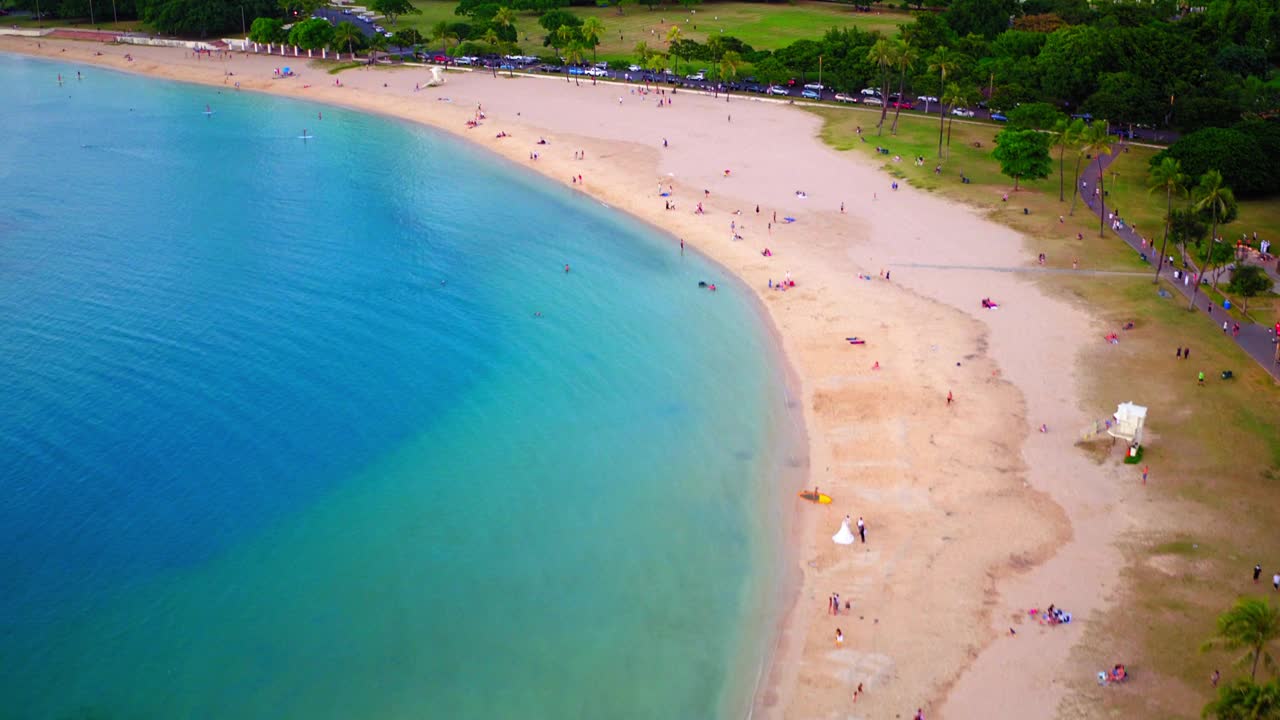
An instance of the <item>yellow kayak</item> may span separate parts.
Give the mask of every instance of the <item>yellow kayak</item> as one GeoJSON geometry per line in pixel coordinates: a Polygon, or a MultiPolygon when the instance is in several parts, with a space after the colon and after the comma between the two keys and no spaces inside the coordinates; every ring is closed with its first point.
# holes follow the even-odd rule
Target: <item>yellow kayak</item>
{"type": "Polygon", "coordinates": [[[829,495],[821,493],[816,494],[812,491],[803,491],[798,493],[800,497],[811,502],[815,502],[819,504],[831,504],[833,501],[829,495]]]}

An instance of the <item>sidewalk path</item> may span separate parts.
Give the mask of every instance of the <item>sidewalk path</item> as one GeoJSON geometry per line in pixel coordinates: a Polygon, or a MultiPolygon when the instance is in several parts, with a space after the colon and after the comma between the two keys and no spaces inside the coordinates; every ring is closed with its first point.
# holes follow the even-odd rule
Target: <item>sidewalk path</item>
{"type": "MultiPolygon", "coordinates": [[[[1241,324],[1240,335],[1234,339],[1238,345],[1276,379],[1280,379],[1280,364],[1276,359],[1276,336],[1273,328],[1244,320],[1241,324]]],[[[1144,248],[1141,237],[1127,225],[1111,232],[1129,245],[1136,253],[1148,256],[1146,261],[1149,265],[1158,258],[1157,252],[1151,248],[1144,248]]],[[[1205,313],[1209,320],[1219,326],[1224,319],[1231,320],[1220,307],[1216,307],[1202,292],[1196,292],[1195,308],[1205,313]]],[[[1190,299],[1192,287],[1172,278],[1174,268],[1166,262],[1160,273],[1179,294],[1185,305],[1190,299]]],[[[1099,176],[1098,162],[1089,162],[1078,181],[1088,183],[1088,188],[1097,187],[1099,176]]],[[[1096,203],[1089,190],[1082,193],[1089,208],[1095,216],[1102,217],[1102,203],[1096,203]]],[[[1116,151],[1102,159],[1103,172],[1117,156],[1120,146],[1116,146],[1116,151]]],[[[1152,237],[1152,244],[1156,243],[1158,238],[1152,237]]]]}

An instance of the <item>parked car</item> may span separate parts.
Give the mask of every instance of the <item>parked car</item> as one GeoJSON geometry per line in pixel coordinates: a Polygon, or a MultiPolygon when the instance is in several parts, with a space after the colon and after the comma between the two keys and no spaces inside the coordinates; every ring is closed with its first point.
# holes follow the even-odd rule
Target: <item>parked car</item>
{"type": "Polygon", "coordinates": [[[766,92],[771,95],[789,95],[788,89],[781,86],[775,85],[769,87],[766,92]]]}
{"type": "Polygon", "coordinates": [[[931,96],[925,95],[927,96],[918,96],[916,100],[917,102],[926,103],[936,104],[940,101],[937,97],[931,96]]]}
{"type": "Polygon", "coordinates": [[[913,101],[907,100],[900,100],[892,103],[892,107],[903,109],[914,109],[913,101]]]}
{"type": "Polygon", "coordinates": [[[857,102],[857,98],[854,97],[845,93],[837,93],[833,98],[838,102],[853,103],[857,102]]]}
{"type": "Polygon", "coordinates": [[[438,63],[446,63],[450,60],[447,56],[440,54],[436,54],[432,59],[433,62],[438,63]]]}
{"type": "Polygon", "coordinates": [[[628,66],[628,71],[633,72],[639,72],[643,69],[638,64],[632,64],[628,66]]]}
{"type": "Polygon", "coordinates": [[[975,116],[975,111],[962,107],[952,108],[951,114],[958,117],[971,118],[975,116]]]}
{"type": "Polygon", "coordinates": [[[584,75],[585,73],[584,69],[580,67],[574,66],[570,66],[567,71],[569,75],[584,75]]]}
{"type": "Polygon", "coordinates": [[[687,74],[686,79],[694,81],[701,81],[705,80],[705,71],[700,70],[696,72],[688,75],[687,74]]]}
{"type": "Polygon", "coordinates": [[[870,97],[875,97],[879,98],[881,94],[879,90],[874,88],[865,88],[860,91],[862,95],[870,97]]]}
{"type": "Polygon", "coordinates": [[[819,91],[807,87],[801,91],[802,97],[817,100],[822,98],[819,91]]]}
{"type": "Polygon", "coordinates": [[[394,34],[393,32],[385,31],[381,33],[383,34],[382,35],[387,38],[391,38],[395,35],[394,34]]]}
{"type": "Polygon", "coordinates": [[[342,14],[346,15],[350,15],[352,14],[352,10],[350,9],[342,9],[342,14]]]}
{"type": "Polygon", "coordinates": [[[877,97],[868,96],[863,98],[862,103],[868,105],[879,106],[883,106],[883,100],[877,97]]]}
{"type": "Polygon", "coordinates": [[[584,73],[585,75],[597,77],[606,77],[608,74],[606,70],[596,67],[592,67],[585,70],[584,73]]]}
{"type": "Polygon", "coordinates": [[[804,85],[804,88],[810,90],[821,91],[825,89],[823,84],[817,83],[809,83],[804,85]]]}
{"type": "Polygon", "coordinates": [[[603,62],[598,62],[594,64],[595,68],[603,70],[608,70],[608,62],[602,61],[603,62]]]}
{"type": "Polygon", "coordinates": [[[1002,112],[998,111],[992,111],[990,115],[990,119],[997,122],[1007,122],[1008,118],[1002,112]]]}

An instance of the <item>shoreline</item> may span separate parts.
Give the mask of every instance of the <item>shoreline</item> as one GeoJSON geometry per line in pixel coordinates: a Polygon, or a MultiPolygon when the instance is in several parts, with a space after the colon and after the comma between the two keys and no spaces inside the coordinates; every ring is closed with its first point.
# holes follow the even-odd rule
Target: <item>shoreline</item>
{"type": "MultiPolygon", "coordinates": [[[[689,142],[691,156],[667,154],[619,137],[600,137],[599,121],[613,104],[607,94],[628,90],[620,86],[564,86],[577,96],[572,100],[551,81],[487,77],[457,78],[427,93],[485,99],[488,137],[459,129],[469,113],[460,102],[411,106],[393,92],[382,97],[372,78],[403,83],[414,71],[387,74],[353,69],[337,77],[353,80],[349,89],[257,78],[245,83],[247,89],[330,104],[431,126],[521,165],[512,145],[493,142],[492,130],[502,129],[522,138],[545,132],[559,151],[563,140],[586,149],[592,161],[539,160],[534,171],[553,180],[575,166],[593,177],[577,189],[608,206],[661,229],[667,235],[692,238],[689,246],[751,288],[797,387],[788,389],[800,402],[811,483],[830,489],[840,501],[820,520],[822,509],[795,502],[792,526],[796,533],[795,576],[800,579],[789,603],[785,602],[758,693],[750,704],[757,717],[809,716],[849,710],[848,687],[866,681],[865,711],[932,707],[949,695],[964,708],[942,707],[946,717],[980,716],[979,708],[969,705],[969,687],[991,690],[982,660],[1012,651],[991,630],[1003,598],[1043,589],[1045,567],[1081,536],[1070,527],[1079,514],[1060,509],[1042,477],[1029,484],[1021,475],[1035,476],[1042,462],[1065,457],[1061,447],[1050,447],[1028,432],[1048,405],[1036,391],[1037,368],[1000,338],[1029,329],[1028,322],[1060,326],[1057,335],[1071,348],[1087,336],[1087,324],[1079,312],[1058,322],[1021,317],[1022,327],[1002,328],[991,324],[1016,313],[980,316],[965,304],[974,302],[971,276],[944,283],[935,272],[920,270],[905,282],[868,279],[865,284],[851,279],[854,268],[865,274],[903,259],[964,251],[935,241],[939,232],[957,229],[964,237],[988,235],[989,256],[1011,257],[1007,245],[1026,241],[969,210],[909,188],[889,196],[887,175],[823,146],[821,156],[806,144],[803,157],[776,160],[760,147],[731,157],[735,180],[747,175],[746,188],[717,183],[715,168],[729,162],[709,149],[723,151],[733,142],[686,119],[669,134],[689,142]],[[731,209],[750,208],[751,196],[800,219],[798,238],[784,225],[750,241],[723,244],[702,218],[642,207],[639,203],[653,177],[674,177],[683,210],[696,201],[698,186],[718,188],[708,199],[709,215],[728,220],[731,209]],[[788,163],[834,179],[846,173],[859,175],[858,192],[877,187],[886,196],[882,204],[858,202],[850,215],[834,213],[835,196],[825,197],[825,210],[812,209],[779,188],[788,163]],[[830,621],[821,619],[818,596],[834,585],[877,616],[873,627],[863,626],[845,633],[853,649],[827,650],[830,621]],[[834,550],[816,534],[845,514],[866,515],[877,546],[882,533],[894,553],[867,550],[860,556],[834,550]],[[779,277],[745,245],[762,240],[777,248],[800,281],[789,293],[765,292],[763,278],[779,277]],[[838,337],[859,332],[872,334],[876,363],[887,362],[880,375],[850,369],[850,349],[838,337]],[[1009,535],[1001,520],[1019,529],[1009,546],[986,548],[992,539],[947,518],[999,510],[999,517],[986,528],[999,543],[1009,535]],[[885,220],[880,211],[891,204],[890,197],[911,198],[930,211],[885,220]],[[954,387],[965,388],[951,416],[923,413],[954,387]],[[916,628],[911,622],[938,612],[957,628],[916,628]],[[588,117],[559,119],[548,93],[588,117]],[[513,109],[532,106],[544,117],[529,120],[513,109]],[[497,99],[499,110],[490,109],[496,82],[509,83],[497,99]],[[877,423],[863,422],[848,407],[868,410],[877,423]],[[881,321],[853,328],[854,313],[881,321]],[[962,554],[946,546],[953,541],[965,544],[962,554]],[[650,180],[637,180],[642,168],[650,168],[650,180]],[[939,538],[920,537],[939,530],[950,533],[939,538]],[[934,569],[934,559],[946,560],[946,570],[934,569]],[[938,484],[933,478],[950,474],[952,482],[938,484]],[[595,185],[596,175],[605,175],[607,182],[595,185]],[[891,444],[898,453],[879,453],[891,444]],[[915,556],[924,544],[924,562],[915,556]],[[1041,397],[1034,403],[1018,395],[1041,397]],[[1040,519],[1049,529],[1032,527],[1040,519]],[[1005,372],[1022,382],[1009,383],[1005,372]],[[846,497],[858,498],[853,508],[846,497]]],[[[3,38],[0,49],[218,87],[216,72],[231,66],[243,82],[243,71],[265,71],[276,59],[237,56],[231,63],[183,63],[175,50],[128,48],[143,63],[123,66],[116,47],[44,41],[48,49],[36,50],[34,40],[3,38]],[[76,50],[59,56],[53,48],[76,50]],[[112,52],[92,56],[99,47],[112,52]]],[[[776,130],[805,131],[818,122],[786,108],[735,97],[729,121],[746,116],[753,132],[776,130]]],[[[1028,282],[983,277],[1003,294],[1051,315],[1066,316],[1065,303],[1049,301],[1028,282]]],[[[1068,406],[1052,419],[1069,434],[1077,400],[1072,375],[1079,359],[1073,356],[1062,370],[1067,386],[1050,388],[1047,395],[1068,406]]],[[[722,114],[720,101],[679,92],[675,108],[658,110],[664,122],[687,107],[703,122],[722,114]]],[[[1055,705],[1043,696],[1046,688],[1033,684],[1014,705],[1031,713],[1055,705]]],[[[762,217],[752,220],[748,209],[741,215],[743,234],[757,235],[762,217]]],[[[1073,645],[1057,634],[1055,647],[1064,657],[1073,645]]],[[[1102,474],[1086,464],[1075,467],[1089,477],[1102,474]]],[[[1096,556],[1098,536],[1094,535],[1088,558],[1096,556]]],[[[1083,505],[1087,511],[1099,498],[1089,497],[1083,505]]],[[[1102,548],[1109,547],[1109,534],[1102,533],[1102,548]]],[[[837,183],[819,181],[820,191],[837,183]]],[[[302,75],[321,74],[308,66],[302,75]]],[[[628,128],[607,129],[624,136],[628,128]]],[[[1117,564],[1102,568],[1116,573],[1117,564]]],[[[803,173],[796,182],[810,182],[803,173]]]]}

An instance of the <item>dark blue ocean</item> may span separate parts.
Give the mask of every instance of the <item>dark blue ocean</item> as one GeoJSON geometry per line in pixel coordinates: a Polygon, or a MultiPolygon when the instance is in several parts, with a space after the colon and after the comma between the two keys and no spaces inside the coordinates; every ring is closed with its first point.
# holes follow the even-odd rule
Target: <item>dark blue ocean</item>
{"type": "Polygon", "coordinates": [[[17,719],[330,718],[712,718],[741,716],[773,632],[783,518],[786,398],[775,350],[744,290],[675,242],[591,201],[425,129],[333,108],[133,77],[93,68],[0,56],[0,717],[17,719]],[[703,278],[720,284],[715,294],[696,288],[703,278]]]}

